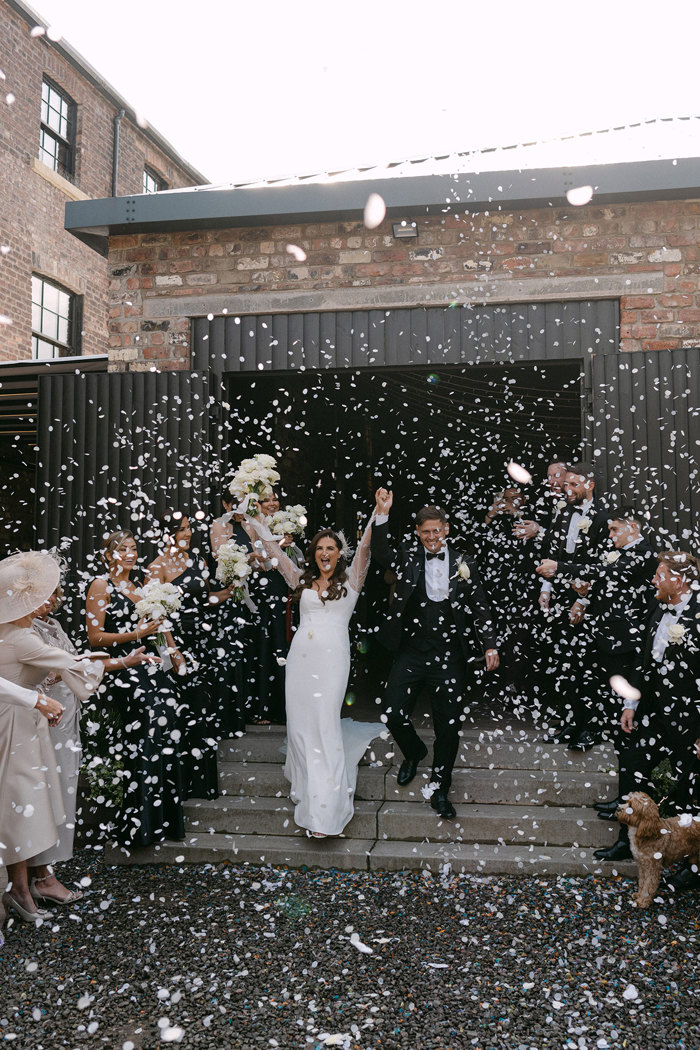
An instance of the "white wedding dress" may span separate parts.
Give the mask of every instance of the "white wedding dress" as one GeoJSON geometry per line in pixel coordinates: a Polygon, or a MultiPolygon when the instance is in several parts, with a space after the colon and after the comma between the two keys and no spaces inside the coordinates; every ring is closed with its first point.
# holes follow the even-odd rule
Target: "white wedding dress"
{"type": "MultiPolygon", "coordinates": [[[[286,667],[287,754],[284,772],[291,785],[290,796],[295,805],[295,821],[298,826],[324,835],[339,835],[352,818],[358,764],[371,741],[388,733],[383,723],[358,722],[340,717],[350,669],[349,623],[369,567],[371,530],[370,521],[347,575],[346,594],[338,599],[323,601],[315,589],[307,587],[300,597],[300,622],[289,651],[286,667]]],[[[273,539],[268,529],[258,519],[249,519],[290,587],[295,588],[303,574],[273,539]]]]}

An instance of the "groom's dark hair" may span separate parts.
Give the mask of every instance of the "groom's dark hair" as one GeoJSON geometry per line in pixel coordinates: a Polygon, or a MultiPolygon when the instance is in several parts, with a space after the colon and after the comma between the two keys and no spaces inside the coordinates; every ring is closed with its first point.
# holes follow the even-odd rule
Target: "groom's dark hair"
{"type": "Polygon", "coordinates": [[[429,520],[438,520],[444,524],[447,524],[448,520],[445,510],[443,508],[433,505],[428,505],[420,509],[417,514],[415,520],[416,527],[419,527],[429,520]]]}

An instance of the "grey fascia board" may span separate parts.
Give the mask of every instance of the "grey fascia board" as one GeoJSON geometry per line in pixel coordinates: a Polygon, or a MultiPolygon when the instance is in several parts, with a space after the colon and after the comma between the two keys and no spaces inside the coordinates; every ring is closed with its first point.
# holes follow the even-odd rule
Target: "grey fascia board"
{"type": "Polygon", "coordinates": [[[450,175],[432,175],[376,180],[173,191],[167,193],[67,202],[65,228],[81,238],[119,234],[188,229],[280,225],[300,222],[341,220],[361,221],[365,203],[370,193],[377,193],[385,200],[388,216],[397,216],[505,209],[567,206],[566,191],[578,186],[591,185],[594,191],[593,204],[621,201],[700,198],[700,158],[648,161],[563,169],[540,169],[450,175]]]}

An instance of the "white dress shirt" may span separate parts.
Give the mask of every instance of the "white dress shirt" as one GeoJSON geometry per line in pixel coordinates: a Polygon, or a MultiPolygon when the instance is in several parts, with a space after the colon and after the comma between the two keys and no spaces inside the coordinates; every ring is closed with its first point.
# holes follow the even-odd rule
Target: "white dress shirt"
{"type": "MultiPolygon", "coordinates": [[[[652,658],[660,664],[663,660],[666,648],[669,643],[669,629],[677,620],[690,601],[692,596],[690,593],[662,616],[657,628],[652,645],[652,658]]],[[[625,699],[624,707],[629,709],[636,710],[639,701],[625,699]]]]}
{"type": "MultiPolygon", "coordinates": [[[[593,499],[592,498],[583,502],[572,514],[569,524],[566,543],[566,552],[570,554],[574,553],[579,533],[579,527],[581,522],[593,505],[593,499]]],[[[552,589],[552,581],[548,580],[544,580],[541,587],[541,592],[550,593],[552,589]]],[[[584,602],[581,604],[588,604],[584,602]]]]}
{"type": "Polygon", "coordinates": [[[429,599],[433,601],[445,601],[449,596],[449,553],[446,543],[438,554],[444,554],[443,558],[438,557],[428,558],[428,552],[425,550],[425,575],[426,591],[429,599]]]}
{"type": "Polygon", "coordinates": [[[692,594],[690,592],[662,616],[657,628],[652,646],[652,657],[657,662],[662,662],[664,657],[665,651],[669,643],[669,632],[670,628],[678,619],[691,600],[692,594]]]}

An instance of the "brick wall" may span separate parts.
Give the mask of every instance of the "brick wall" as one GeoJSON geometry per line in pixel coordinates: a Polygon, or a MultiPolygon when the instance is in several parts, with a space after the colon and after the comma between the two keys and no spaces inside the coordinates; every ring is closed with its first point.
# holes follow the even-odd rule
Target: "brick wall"
{"type": "Polygon", "coordinates": [[[634,295],[621,295],[621,342],[623,351],[700,346],[700,257],[698,253],[700,201],[675,201],[575,208],[451,215],[418,219],[418,240],[398,241],[392,237],[390,221],[370,232],[360,223],[336,223],[121,236],[111,238],[109,260],[111,271],[109,337],[111,365],[114,369],[188,368],[187,316],[169,317],[170,309],[159,312],[157,300],[181,299],[186,314],[186,297],[216,297],[217,305],[228,295],[298,290],[423,286],[454,281],[464,291],[482,284],[485,276],[501,279],[499,288],[508,290],[503,278],[539,278],[552,286],[553,297],[567,298],[568,278],[617,276],[623,289],[627,275],[636,275],[634,295]],[[286,249],[291,243],[305,250],[307,259],[298,264],[286,249]],[[656,291],[639,295],[645,273],[652,275],[656,291]]]}
{"type": "MultiPolygon", "coordinates": [[[[6,76],[1,83],[2,122],[0,126],[0,244],[6,249],[0,257],[0,314],[11,319],[12,324],[0,324],[0,361],[25,359],[31,356],[31,276],[34,271],[84,297],[82,352],[89,355],[107,352],[107,304],[108,274],[105,260],[64,231],[64,208],[73,191],[58,180],[49,181],[36,170],[38,162],[42,76],[46,74],[78,104],[75,189],[90,197],[111,196],[113,123],[117,108],[80,73],[46,38],[31,38],[29,25],[0,0],[0,68],[6,76]],[[15,101],[8,105],[3,99],[10,92],[15,101]]],[[[173,187],[192,185],[191,176],[145,136],[127,117],[121,122],[118,193],[141,193],[144,163],[153,168],[173,187]]]]}

